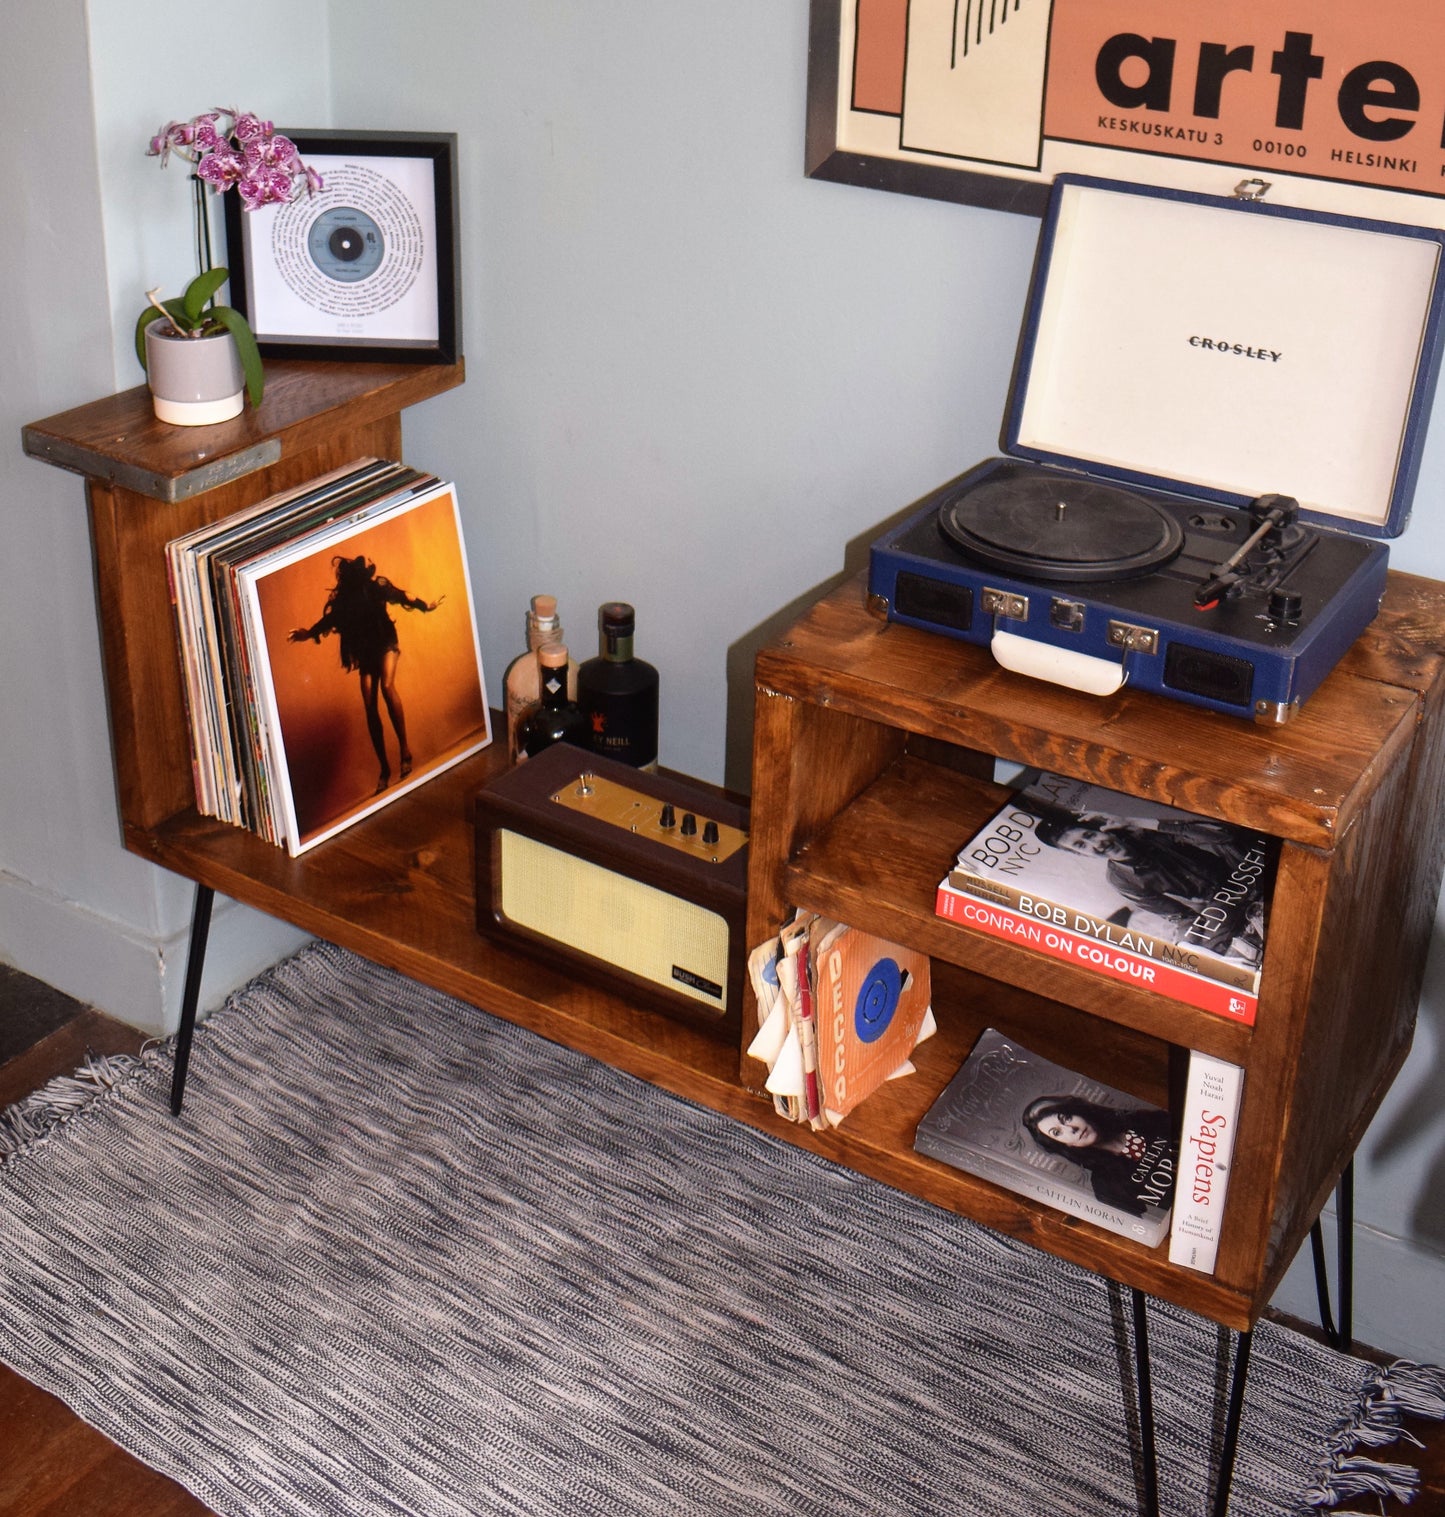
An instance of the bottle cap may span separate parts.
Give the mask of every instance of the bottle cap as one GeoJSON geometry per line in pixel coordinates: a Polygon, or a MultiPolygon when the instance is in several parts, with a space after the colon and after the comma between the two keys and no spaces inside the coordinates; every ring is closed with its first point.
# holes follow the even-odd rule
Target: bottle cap
{"type": "Polygon", "coordinates": [[[630,604],[618,602],[604,603],[599,612],[602,631],[621,636],[631,636],[635,629],[635,616],[634,609],[630,604]]]}
{"type": "Polygon", "coordinates": [[[537,658],[540,665],[551,668],[564,667],[568,664],[568,651],[564,644],[557,643],[544,646],[537,651],[537,658]]]}

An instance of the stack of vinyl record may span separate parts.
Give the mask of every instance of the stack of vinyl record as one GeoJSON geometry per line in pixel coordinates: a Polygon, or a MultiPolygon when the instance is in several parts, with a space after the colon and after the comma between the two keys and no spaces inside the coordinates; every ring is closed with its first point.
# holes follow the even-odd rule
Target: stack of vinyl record
{"type": "Polygon", "coordinates": [[[246,829],[296,854],[490,741],[490,726],[454,488],[436,476],[399,463],[365,458],[167,544],[168,566],[184,678],[198,811],[246,829]],[[403,704],[396,676],[401,647],[416,648],[403,704]],[[395,611],[403,612],[405,643],[399,633],[395,611]]]}
{"type": "Polygon", "coordinates": [[[911,1051],[936,1030],[931,1005],[931,971],[928,956],[811,913],[799,912],[778,936],[752,951],[748,968],[759,1010],[760,1027],[747,1052],[769,1066],[766,1086],[780,1115],[820,1130],[836,1126],[884,1081],[912,1073],[911,1051]]]}

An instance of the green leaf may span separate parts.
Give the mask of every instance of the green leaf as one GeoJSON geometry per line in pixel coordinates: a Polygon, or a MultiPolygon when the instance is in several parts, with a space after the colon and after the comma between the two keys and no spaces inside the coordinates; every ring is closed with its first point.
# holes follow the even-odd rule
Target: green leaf
{"type": "Polygon", "coordinates": [[[147,362],[145,344],[145,330],[150,323],[160,318],[162,314],[156,307],[147,305],[141,312],[137,320],[134,337],[136,354],[143,371],[147,371],[147,362]]]}
{"type": "Polygon", "coordinates": [[[248,394],[253,408],[260,405],[264,389],[264,369],[257,342],[244,316],[238,311],[228,306],[215,306],[207,315],[227,329],[235,340],[246,381],[248,394]]]}
{"type": "Polygon", "coordinates": [[[188,286],[183,297],[184,309],[192,325],[197,325],[207,304],[229,277],[227,267],[216,267],[198,276],[188,286]]]}
{"type": "Polygon", "coordinates": [[[179,330],[190,330],[195,325],[187,317],[181,300],[169,300],[161,303],[161,308],[149,304],[140,312],[135,329],[135,344],[137,356],[144,371],[147,367],[144,335],[147,327],[154,321],[162,318],[163,312],[179,330]]]}

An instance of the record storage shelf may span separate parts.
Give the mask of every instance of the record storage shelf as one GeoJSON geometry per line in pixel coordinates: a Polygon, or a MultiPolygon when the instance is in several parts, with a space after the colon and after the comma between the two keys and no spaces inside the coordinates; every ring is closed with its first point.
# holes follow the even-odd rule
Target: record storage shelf
{"type": "Polygon", "coordinates": [[[25,427],[26,453],[86,477],[119,808],[125,847],[185,877],[670,1090],[1233,1328],[1253,1325],[1408,1052],[1445,849],[1441,719],[1445,586],[1393,574],[1383,613],[1293,724],[1268,730],[1127,690],[1103,702],[1005,674],[979,649],[877,620],[857,579],[828,594],[758,657],[748,942],[762,942],[794,905],[822,911],[932,954],[939,1033],[918,1051],[918,1073],[881,1089],[838,1131],[821,1135],[780,1121],[758,1090],[763,1067],[708,1034],[638,1009],[612,993],[479,937],[474,924],[472,796],[503,760],[496,745],[295,859],[251,834],[197,815],[163,548],[167,540],[364,455],[402,458],[401,411],[462,384],[462,367],[270,361],[264,407],[218,427],[179,430],[155,422],[143,387],[25,427]],[[1273,832],[1284,841],[1256,1027],[1250,1030],[935,919],[932,891],[959,846],[1005,795],[991,780],[996,755],[1273,832]],[[1145,1249],[912,1153],[913,1128],[988,1024],[1150,1100],[1164,1099],[1172,1049],[1203,1048],[1246,1067],[1245,1103],[1219,1267],[1213,1278],[1168,1265],[1165,1248],[1145,1249]]]}
{"type": "MultiPolygon", "coordinates": [[[[118,804],[126,848],[199,884],[673,1091],[746,1118],[760,1109],[738,1086],[736,1045],[635,1008],[618,997],[482,938],[475,928],[472,799],[505,759],[505,743],[495,744],[296,858],[243,830],[197,814],[182,682],[166,573],[165,542],[361,457],[403,458],[401,411],[462,384],[463,368],[456,366],[268,360],[264,405],[217,427],[178,428],[156,423],[143,386],[33,424],[22,431],[26,453],[86,477],[118,804]]],[[[193,1070],[203,1067],[204,1045],[198,1045],[193,1070]]],[[[487,671],[495,693],[501,672],[487,671]]]]}
{"type": "MultiPolygon", "coordinates": [[[[813,910],[930,954],[939,1034],[916,1051],[917,1075],[891,1082],[816,1145],[833,1156],[1056,1255],[1239,1330],[1255,1325],[1409,1051],[1445,852],[1445,737],[1441,725],[1445,655],[1445,585],[1392,573],[1381,615],[1292,723],[1268,728],[1139,692],[1098,699],[1002,671],[983,648],[886,622],[869,609],[862,577],[844,582],[760,653],[757,663],[748,941],[762,942],[796,906],[813,910]],[[936,917],[933,893],[958,851],[1009,794],[993,781],[995,758],[1032,765],[1255,829],[1282,839],[1255,1026],[1248,1027],[936,917]],[[913,1129],[986,1026],[993,1025],[1057,1061],[1162,1106],[1191,1048],[1243,1066],[1244,1096],[1215,1275],[1169,1264],[1166,1243],[1150,1249],[912,1152],[913,1129]]],[[[744,1055],[741,1078],[756,1088],[766,1071],[744,1055]]]]}

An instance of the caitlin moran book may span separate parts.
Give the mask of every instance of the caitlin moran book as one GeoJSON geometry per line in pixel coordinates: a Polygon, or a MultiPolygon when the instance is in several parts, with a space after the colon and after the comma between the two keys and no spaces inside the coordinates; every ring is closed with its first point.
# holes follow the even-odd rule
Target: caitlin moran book
{"type": "Polygon", "coordinates": [[[1044,1058],[993,1028],[983,1031],[968,1058],[920,1123],[913,1144],[918,1152],[1153,1248],[1169,1234],[1178,1153],[1168,1112],[1044,1058]]]}
{"type": "Polygon", "coordinates": [[[1278,841],[1260,833],[1059,776],[1033,771],[1019,790],[962,849],[938,892],[937,911],[997,936],[1031,942],[1027,924],[1060,938],[1057,955],[1248,1023],[1255,1020],[1269,904],[1278,858],[1278,841]],[[958,898],[984,902],[999,913],[965,913],[958,898]]]}

